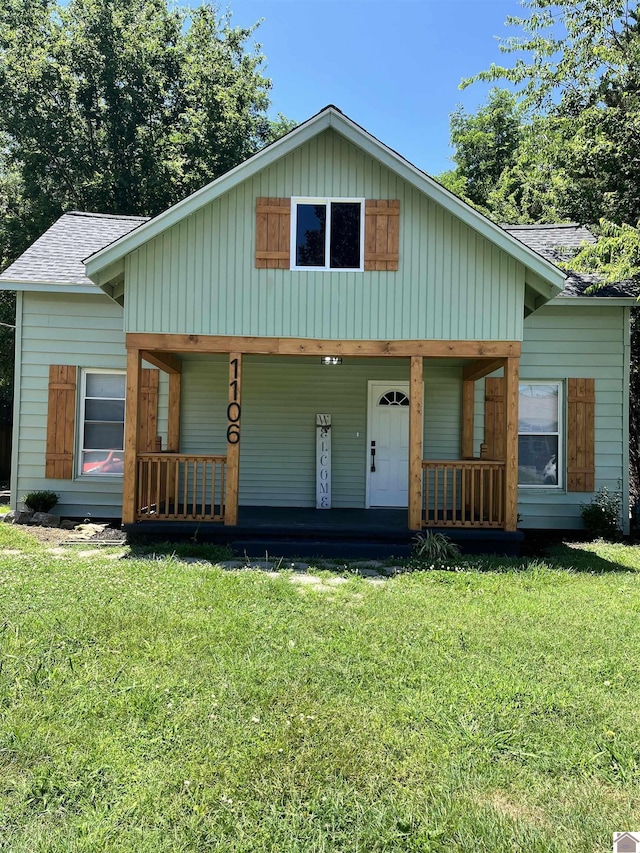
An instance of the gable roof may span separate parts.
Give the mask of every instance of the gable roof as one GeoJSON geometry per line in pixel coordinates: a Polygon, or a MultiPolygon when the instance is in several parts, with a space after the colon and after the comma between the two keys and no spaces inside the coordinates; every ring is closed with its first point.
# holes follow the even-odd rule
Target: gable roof
{"type": "Polygon", "coordinates": [[[309,140],[330,128],[383,164],[497,246],[521,262],[526,267],[526,283],[545,299],[553,297],[562,289],[566,275],[549,260],[537,253],[464,202],[422,171],[360,127],[333,105],[329,105],[284,136],[201,189],[108,246],[87,257],[85,263],[88,277],[100,286],[105,286],[123,273],[125,255],[158,235],[309,140]]]}
{"type": "Polygon", "coordinates": [[[0,275],[0,283],[6,283],[17,289],[50,289],[51,285],[76,292],[96,292],[96,286],[86,275],[83,260],[87,255],[103,249],[147,221],[145,217],[87,213],[75,211],[63,215],[0,275]]]}
{"type": "MultiPolygon", "coordinates": [[[[554,263],[569,262],[572,256],[585,242],[593,244],[597,242],[597,238],[584,226],[572,223],[549,225],[506,225],[502,226],[506,231],[541,255],[554,263]]],[[[631,281],[624,281],[604,284],[592,293],[586,293],[589,287],[602,282],[602,275],[568,270],[564,288],[557,298],[575,298],[585,296],[589,297],[637,299],[640,294],[640,285],[631,281]]]]}

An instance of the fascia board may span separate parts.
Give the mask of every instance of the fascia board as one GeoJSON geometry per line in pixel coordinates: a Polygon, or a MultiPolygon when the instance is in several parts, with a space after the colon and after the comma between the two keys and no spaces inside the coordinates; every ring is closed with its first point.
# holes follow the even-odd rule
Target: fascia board
{"type": "Polygon", "coordinates": [[[175,205],[137,228],[117,241],[85,259],[85,268],[88,277],[95,281],[103,269],[112,264],[207,204],[270,165],[329,127],[329,113],[326,111],[315,116],[249,159],[175,205]]]}
{"type": "Polygon", "coordinates": [[[554,265],[526,246],[457,197],[401,156],[373,137],[345,116],[335,113],[331,117],[331,126],[338,132],[354,144],[362,148],[368,153],[432,199],[452,214],[510,255],[521,261],[524,265],[561,292],[567,275],[554,265]]]}
{"type": "Polygon", "coordinates": [[[632,297],[599,297],[595,295],[590,297],[556,297],[548,303],[551,305],[564,305],[568,306],[573,305],[598,307],[599,306],[612,307],[616,306],[623,307],[640,307],[638,300],[632,297]]]}
{"type": "Polygon", "coordinates": [[[84,294],[98,295],[102,293],[101,289],[94,284],[85,285],[73,284],[65,284],[58,282],[40,282],[18,281],[5,280],[0,282],[0,289],[11,290],[18,292],[42,292],[84,294]]]}

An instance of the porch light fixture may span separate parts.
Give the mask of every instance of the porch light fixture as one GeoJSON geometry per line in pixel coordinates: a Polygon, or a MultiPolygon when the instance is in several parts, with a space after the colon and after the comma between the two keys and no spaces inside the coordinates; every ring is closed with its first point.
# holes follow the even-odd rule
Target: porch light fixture
{"type": "Polygon", "coordinates": [[[323,356],[320,360],[322,365],[329,366],[333,366],[342,364],[342,357],[330,356],[323,356]]]}

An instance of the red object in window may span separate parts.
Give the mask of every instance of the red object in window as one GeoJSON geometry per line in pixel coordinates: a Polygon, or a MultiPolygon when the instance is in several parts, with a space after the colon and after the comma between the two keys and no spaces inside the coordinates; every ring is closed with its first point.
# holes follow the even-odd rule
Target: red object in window
{"type": "Polygon", "coordinates": [[[104,461],[96,463],[94,462],[88,462],[83,465],[83,473],[88,474],[108,473],[109,474],[123,474],[124,462],[122,455],[122,451],[110,451],[104,461]]]}

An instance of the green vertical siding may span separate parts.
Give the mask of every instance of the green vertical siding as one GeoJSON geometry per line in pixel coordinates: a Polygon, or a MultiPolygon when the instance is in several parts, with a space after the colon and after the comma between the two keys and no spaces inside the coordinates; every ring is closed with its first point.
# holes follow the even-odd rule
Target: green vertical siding
{"type": "Polygon", "coordinates": [[[132,253],[126,259],[125,330],[141,332],[300,337],[331,339],[521,339],[524,267],[330,129],[132,253]],[[255,202],[258,197],[318,196],[330,196],[401,199],[400,264],[398,272],[323,272],[255,269],[255,202]]]}
{"type": "MultiPolygon", "coordinates": [[[[334,507],[365,507],[367,440],[368,380],[408,381],[408,362],[403,359],[345,359],[341,366],[323,367],[316,358],[255,357],[244,358],[240,482],[240,505],[315,506],[315,413],[330,413],[332,417],[332,491],[334,507]]],[[[225,453],[227,390],[227,360],[223,357],[185,357],[183,364],[183,392],[181,448],[185,453],[225,453]]],[[[461,367],[457,364],[425,361],[425,454],[432,458],[457,458],[459,451],[460,398],[461,367]]]]}
{"type": "MultiPolygon", "coordinates": [[[[17,421],[14,427],[14,440],[17,446],[17,469],[13,473],[13,501],[19,500],[26,492],[42,489],[52,489],[62,495],[55,511],[68,516],[119,517],[121,513],[122,478],[77,477],[72,480],[47,480],[44,475],[45,463],[49,368],[50,364],[64,364],[87,368],[102,368],[122,370],[126,368],[122,308],[99,291],[94,295],[24,293],[22,301],[22,350],[19,368],[20,395],[17,421]]],[[[161,373],[159,397],[159,421],[160,433],[166,442],[167,401],[167,383],[161,373]]],[[[78,414],[76,420],[76,449],[78,445],[78,414]]]]}
{"type": "MultiPolygon", "coordinates": [[[[594,303],[593,306],[555,306],[551,304],[530,315],[525,321],[525,335],[522,347],[520,374],[522,380],[555,380],[563,382],[564,394],[563,482],[566,486],[566,380],[570,378],[595,378],[595,426],[596,490],[605,486],[614,491],[621,482],[623,491],[628,491],[627,449],[628,443],[628,427],[625,421],[625,398],[628,393],[628,386],[625,380],[625,331],[628,320],[626,309],[594,303]]],[[[520,527],[569,529],[582,527],[580,505],[593,499],[591,493],[567,492],[565,488],[531,489],[519,487],[518,508],[521,518],[520,527]]],[[[477,382],[476,394],[475,443],[478,451],[484,428],[484,382],[477,382]]]]}

